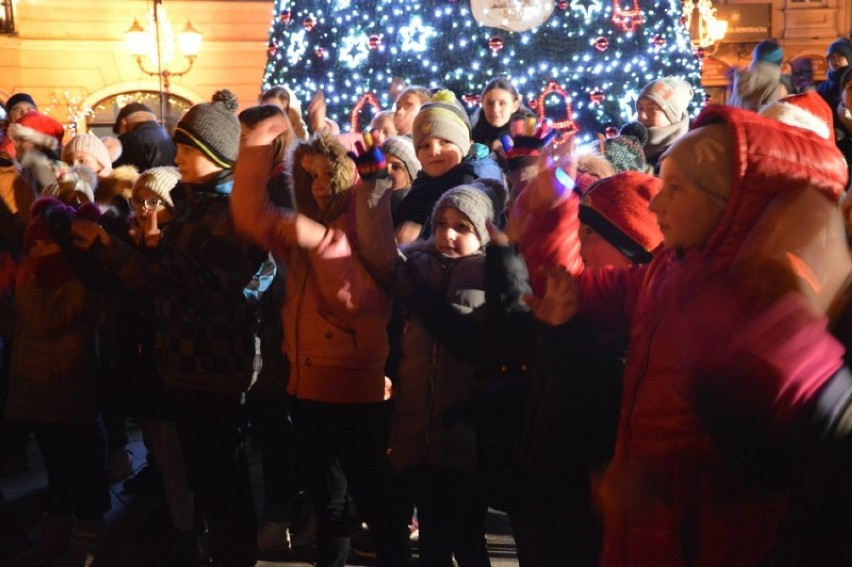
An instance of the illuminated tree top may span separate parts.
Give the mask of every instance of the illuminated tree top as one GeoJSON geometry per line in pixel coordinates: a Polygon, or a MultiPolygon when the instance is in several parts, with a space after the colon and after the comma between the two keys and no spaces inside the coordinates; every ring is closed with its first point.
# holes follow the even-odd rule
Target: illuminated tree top
{"type": "MultiPolygon", "coordinates": [[[[705,95],[700,86],[700,64],[681,19],[680,0],[426,0],[420,3],[384,0],[276,0],[269,37],[268,61],[262,87],[285,83],[304,101],[320,88],[327,95],[330,116],[348,130],[351,110],[369,93],[374,93],[381,108],[390,108],[393,102],[388,92],[394,77],[402,77],[407,83],[452,89],[474,109],[483,85],[494,76],[509,75],[524,97],[526,104],[534,106],[541,99],[545,116],[557,122],[572,121],[585,132],[603,132],[607,127],[620,126],[632,117],[637,93],[651,80],[667,75],[683,76],[697,91],[691,110],[697,111],[705,95]],[[541,22],[527,31],[512,31],[526,26],[541,22]]],[[[370,116],[360,116],[358,127],[368,121],[370,116]]]]}

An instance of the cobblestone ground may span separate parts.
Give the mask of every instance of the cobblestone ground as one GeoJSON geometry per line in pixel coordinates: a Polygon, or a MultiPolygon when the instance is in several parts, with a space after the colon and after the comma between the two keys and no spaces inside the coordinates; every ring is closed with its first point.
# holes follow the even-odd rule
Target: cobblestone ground
{"type": "MultiPolygon", "coordinates": [[[[112,508],[108,515],[108,535],[103,552],[96,563],[96,567],[155,567],[167,542],[162,528],[167,519],[163,511],[145,499],[132,496],[122,492],[122,483],[111,486],[112,508]]],[[[31,439],[30,446],[31,467],[29,471],[0,476],[0,566],[10,565],[15,554],[24,549],[36,538],[40,515],[45,508],[46,475],[35,443],[31,439]]],[[[487,541],[493,567],[517,566],[515,549],[507,517],[502,513],[491,511],[488,518],[487,541]]],[[[308,566],[313,564],[314,548],[306,547],[289,552],[265,557],[257,563],[257,567],[308,566]]],[[[130,427],[130,449],[133,453],[134,468],[138,469],[145,461],[145,452],[139,429],[130,427]]],[[[258,504],[261,499],[260,466],[257,456],[250,454],[253,483],[258,504]]],[[[355,566],[368,566],[376,564],[371,559],[358,557],[352,552],[349,564],[355,566]]],[[[416,558],[416,544],[413,551],[416,558]]]]}

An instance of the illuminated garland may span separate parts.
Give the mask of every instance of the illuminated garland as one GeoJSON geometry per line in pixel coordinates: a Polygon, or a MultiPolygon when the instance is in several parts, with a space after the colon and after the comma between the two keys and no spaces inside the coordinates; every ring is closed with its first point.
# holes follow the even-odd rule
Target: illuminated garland
{"type": "Polygon", "coordinates": [[[366,93],[359,98],[354,106],[353,106],[350,117],[350,123],[351,131],[359,134],[362,130],[359,126],[359,117],[364,106],[368,104],[374,108],[376,113],[381,110],[378,100],[374,94],[375,93],[366,93]]]}

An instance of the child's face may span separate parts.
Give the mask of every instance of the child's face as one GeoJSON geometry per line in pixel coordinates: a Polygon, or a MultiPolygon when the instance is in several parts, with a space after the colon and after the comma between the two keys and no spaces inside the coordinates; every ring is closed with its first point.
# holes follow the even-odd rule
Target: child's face
{"type": "Polygon", "coordinates": [[[96,175],[100,174],[103,168],[93,156],[87,152],[79,151],[71,152],[69,165],[75,166],[80,165],[84,166],[92,170],[96,175]]]}
{"type": "Polygon", "coordinates": [[[841,92],[842,100],[844,106],[848,109],[852,109],[852,80],[846,82],[841,92]]]}
{"type": "Polygon", "coordinates": [[[420,98],[416,95],[411,93],[407,93],[398,98],[395,103],[393,119],[398,135],[411,135],[414,120],[422,105],[420,98]]]}
{"type": "Polygon", "coordinates": [[[450,258],[460,258],[469,256],[479,251],[482,245],[473,225],[467,217],[459,211],[451,207],[445,207],[435,220],[434,235],[436,249],[444,256],[450,258]]]}
{"type": "Polygon", "coordinates": [[[833,71],[844,67],[849,65],[849,62],[847,58],[841,54],[837,53],[834,53],[826,57],[829,67],[829,69],[833,71]]]}
{"type": "Polygon", "coordinates": [[[593,269],[606,268],[617,268],[628,267],[633,264],[616,248],[595,231],[586,225],[581,225],[579,232],[579,238],[581,246],[580,254],[584,262],[585,267],[593,269]]]}
{"type": "Polygon", "coordinates": [[[508,123],[514,113],[519,109],[520,101],[513,97],[512,93],[506,90],[499,88],[494,88],[485,93],[482,102],[483,111],[486,119],[489,124],[495,127],[503,127],[508,123]]]}
{"type": "Polygon", "coordinates": [[[387,138],[398,135],[394,122],[394,117],[391,115],[385,115],[375,118],[370,125],[370,132],[376,145],[381,145],[387,138]]]}
{"type": "Polygon", "coordinates": [[[305,157],[307,163],[302,164],[312,177],[311,193],[320,210],[324,210],[328,204],[331,196],[331,183],[334,173],[333,167],[327,158],[322,155],[311,154],[305,157]]]}
{"type": "Polygon", "coordinates": [[[189,184],[200,184],[210,179],[223,169],[212,161],[203,153],[195,147],[186,144],[178,143],[175,164],[178,168],[180,172],[182,182],[189,184]]]}
{"type": "Polygon", "coordinates": [[[412,181],[404,164],[399,158],[391,155],[387,155],[386,159],[388,166],[388,170],[392,183],[392,190],[397,190],[406,188],[410,186],[412,181]]]}
{"type": "Polygon", "coordinates": [[[674,159],[663,159],[661,167],[661,177],[663,181],[663,188],[651,201],[649,208],[657,217],[657,221],[663,235],[665,245],[669,248],[691,249],[700,248],[705,245],[716,228],[724,211],[722,204],[712,199],[686,177],[674,159]]]}
{"type": "Polygon", "coordinates": [[[436,137],[430,137],[421,141],[417,148],[417,156],[422,166],[423,171],[428,175],[432,177],[437,177],[442,175],[461,163],[464,157],[462,153],[461,148],[445,139],[436,137]]]}
{"type": "Polygon", "coordinates": [[[173,217],[173,212],[159,196],[153,191],[146,187],[141,187],[134,191],[134,194],[130,201],[137,224],[143,227],[145,219],[152,214],[156,214],[158,227],[164,225],[171,221],[173,217]]]}
{"type": "Polygon", "coordinates": [[[647,128],[668,126],[672,125],[658,104],[645,97],[640,97],[636,104],[638,121],[647,128]]]}
{"type": "Polygon", "coordinates": [[[35,106],[27,102],[21,102],[16,104],[9,110],[8,115],[8,119],[10,123],[15,123],[21,119],[26,113],[32,110],[37,110],[35,106]]]}

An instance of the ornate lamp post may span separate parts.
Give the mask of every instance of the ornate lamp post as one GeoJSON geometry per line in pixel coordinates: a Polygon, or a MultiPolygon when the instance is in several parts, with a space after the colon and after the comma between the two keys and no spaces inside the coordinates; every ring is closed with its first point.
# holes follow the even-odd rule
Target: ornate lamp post
{"type": "Polygon", "coordinates": [[[145,74],[158,77],[161,115],[164,124],[167,116],[168,100],[171,78],[185,75],[192,69],[195,59],[200,51],[202,40],[202,34],[196,30],[188,19],[183,30],[177,34],[177,43],[186,62],[186,67],[179,71],[173,71],[167,67],[174,55],[175,37],[161,0],[154,0],[149,16],[149,30],[145,30],[136,18],[125,34],[125,41],[129,52],[135,59],[141,71],[145,74]],[[155,67],[151,68],[146,66],[145,57],[155,67]]]}

